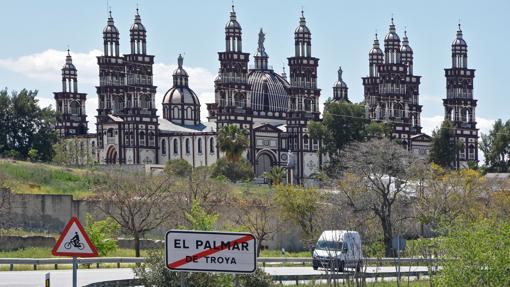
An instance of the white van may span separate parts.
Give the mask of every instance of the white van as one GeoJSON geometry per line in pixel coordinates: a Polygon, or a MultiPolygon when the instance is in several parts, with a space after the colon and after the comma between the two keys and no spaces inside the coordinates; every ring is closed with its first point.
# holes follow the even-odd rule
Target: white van
{"type": "Polygon", "coordinates": [[[355,268],[358,273],[362,267],[362,260],[363,256],[362,252],[361,239],[359,233],[355,231],[339,230],[325,230],[321,235],[312,251],[313,261],[313,269],[316,270],[320,267],[324,267],[334,269],[338,269],[338,271],[343,272],[345,268],[355,268]]]}

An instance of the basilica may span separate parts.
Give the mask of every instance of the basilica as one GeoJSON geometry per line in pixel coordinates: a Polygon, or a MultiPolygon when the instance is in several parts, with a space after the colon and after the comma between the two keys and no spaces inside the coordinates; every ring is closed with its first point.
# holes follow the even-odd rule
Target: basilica
{"type": "MultiPolygon", "coordinates": [[[[225,27],[225,46],[223,51],[218,52],[219,70],[214,82],[215,102],[207,104],[207,118],[200,115],[201,100],[189,85],[189,76],[183,65],[184,59],[180,54],[177,59],[178,68],[173,72],[173,86],[164,95],[162,103],[155,102],[156,88],[153,84],[154,55],[148,54],[146,29],[137,10],[130,32],[130,54],[120,54],[119,31],[110,12],[103,34],[103,54],[97,58],[100,85],[96,87],[98,102],[96,117],[96,134],[88,133],[87,115],[85,109],[86,94],[78,92],[78,75],[69,52],[62,70],[62,91],[54,93],[58,115],[56,129],[61,137],[78,141],[87,158],[99,164],[142,165],[161,168],[168,160],[183,159],[195,167],[213,165],[222,155],[217,146],[216,131],[227,125],[236,125],[248,130],[250,144],[245,156],[252,164],[255,175],[259,177],[274,166],[283,166],[292,172],[294,183],[307,183],[328,159],[319,152],[321,142],[310,138],[306,125],[311,121],[320,121],[319,100],[321,92],[317,85],[319,59],[312,54],[312,35],[302,11],[294,35],[294,54],[288,58],[289,75],[275,72],[269,64],[269,55],[264,46],[265,34],[261,28],[258,37],[258,46],[253,57],[253,65],[249,66],[251,55],[243,50],[242,29],[233,6],[225,27]],[[163,112],[158,115],[158,104],[163,112]]],[[[422,107],[419,102],[420,76],[413,74],[413,53],[406,31],[401,42],[392,18],[382,51],[376,34],[369,56],[369,73],[363,80],[366,115],[369,120],[392,123],[394,137],[399,139],[408,149],[422,157],[427,155],[432,137],[421,132],[420,117],[422,107]]],[[[460,26],[452,46],[452,67],[445,70],[447,82],[447,96],[444,100],[445,116],[453,122],[457,141],[462,144],[455,165],[461,167],[478,160],[478,134],[475,117],[476,100],[472,97],[474,70],[467,67],[467,48],[460,26]]],[[[343,81],[341,67],[338,71],[338,81],[334,83],[331,101],[349,101],[347,84],[343,81]]]]}

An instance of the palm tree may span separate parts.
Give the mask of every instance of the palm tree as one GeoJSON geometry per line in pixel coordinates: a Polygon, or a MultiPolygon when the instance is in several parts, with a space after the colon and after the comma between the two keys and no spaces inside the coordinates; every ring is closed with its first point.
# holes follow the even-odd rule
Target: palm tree
{"type": "Polygon", "coordinates": [[[278,185],[282,183],[282,179],[284,178],[286,174],[286,170],[283,168],[279,166],[274,166],[272,169],[266,172],[264,172],[263,177],[269,181],[271,185],[278,185]]]}
{"type": "Polygon", "coordinates": [[[243,129],[235,125],[228,125],[218,130],[218,146],[221,151],[225,153],[227,159],[231,162],[237,162],[241,159],[242,154],[247,148],[249,144],[249,141],[246,130],[243,129]]]}

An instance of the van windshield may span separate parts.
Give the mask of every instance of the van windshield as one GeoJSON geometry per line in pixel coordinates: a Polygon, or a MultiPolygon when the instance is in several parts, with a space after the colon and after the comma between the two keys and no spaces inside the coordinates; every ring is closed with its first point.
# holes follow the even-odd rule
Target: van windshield
{"type": "Polygon", "coordinates": [[[316,249],[327,250],[342,250],[342,246],[343,244],[342,242],[334,241],[318,241],[316,245],[316,249]]]}

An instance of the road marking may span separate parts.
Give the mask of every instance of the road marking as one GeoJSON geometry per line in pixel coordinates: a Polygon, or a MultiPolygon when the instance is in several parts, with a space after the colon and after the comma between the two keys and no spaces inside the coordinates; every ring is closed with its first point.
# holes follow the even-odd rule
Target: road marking
{"type": "MultiPolygon", "coordinates": [[[[197,260],[202,258],[216,253],[232,247],[236,244],[240,244],[254,239],[255,238],[251,235],[246,235],[242,237],[232,241],[230,241],[228,245],[221,245],[220,247],[212,248],[205,250],[194,255],[192,257],[196,258],[197,260]]],[[[188,263],[191,263],[186,261],[186,257],[176,261],[167,265],[171,269],[175,269],[180,267],[188,263]]]]}

